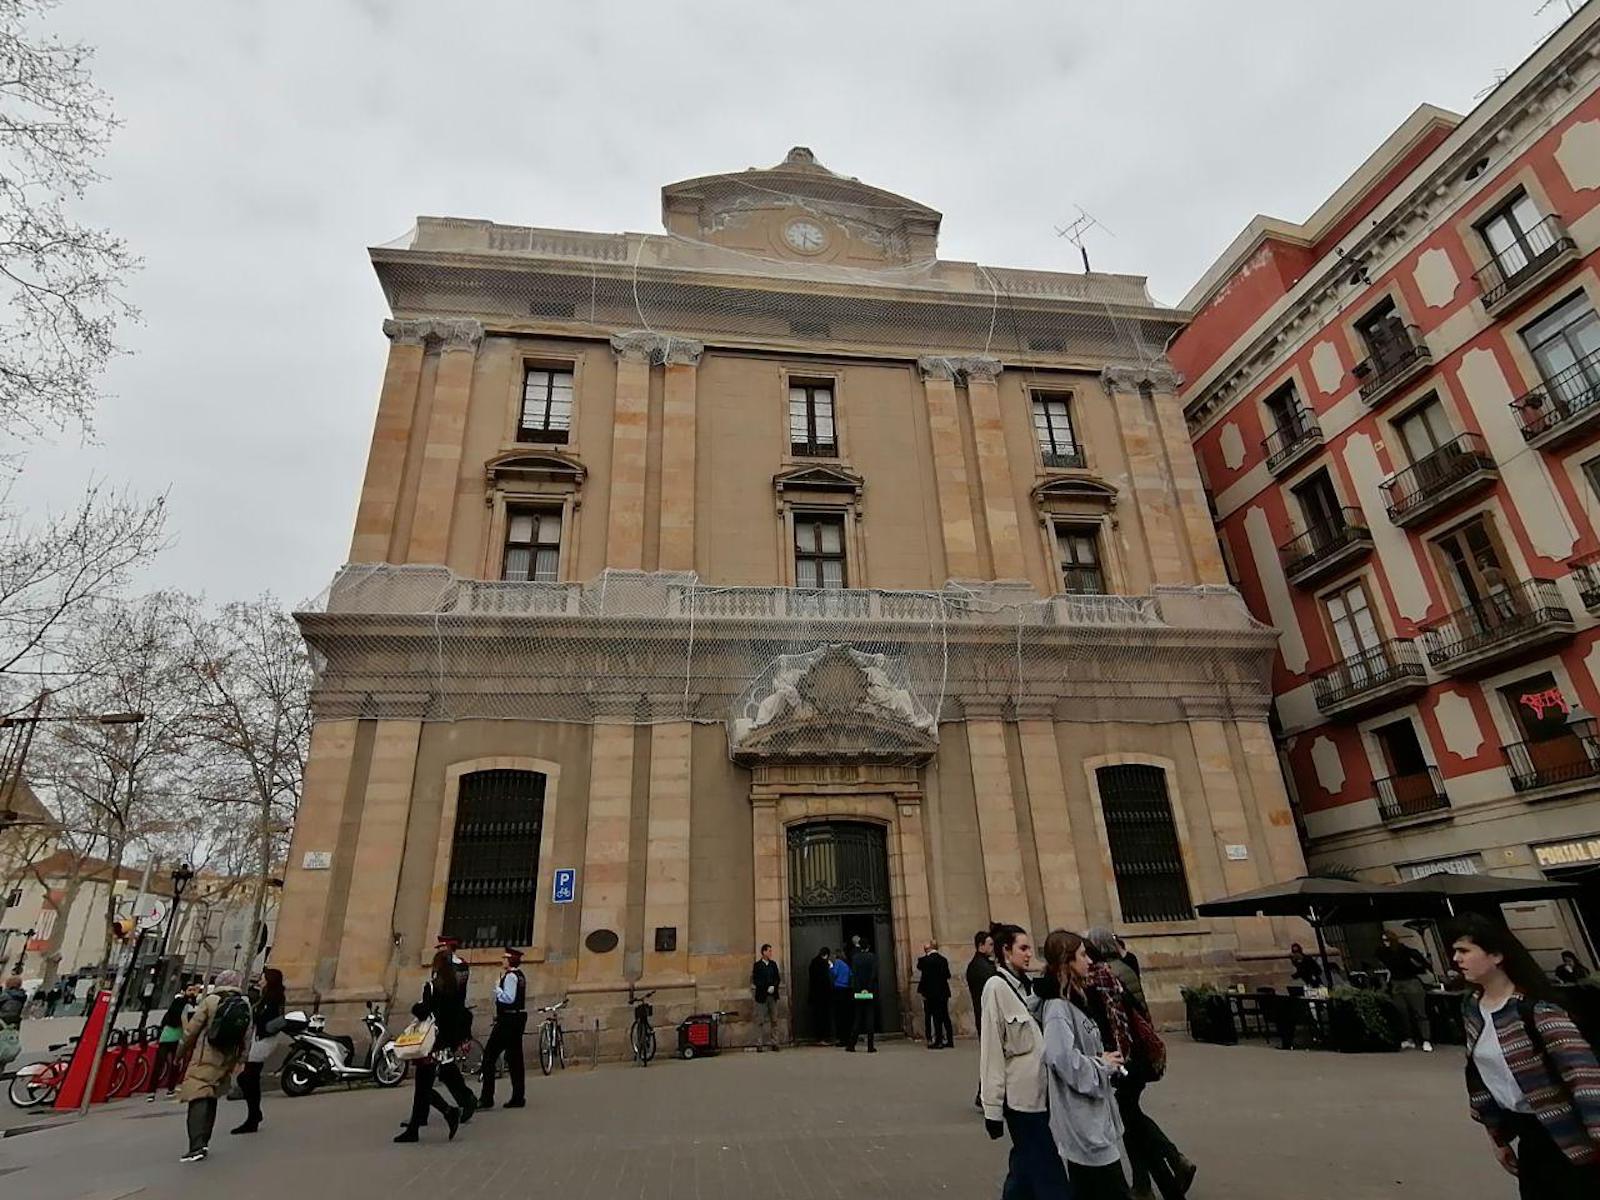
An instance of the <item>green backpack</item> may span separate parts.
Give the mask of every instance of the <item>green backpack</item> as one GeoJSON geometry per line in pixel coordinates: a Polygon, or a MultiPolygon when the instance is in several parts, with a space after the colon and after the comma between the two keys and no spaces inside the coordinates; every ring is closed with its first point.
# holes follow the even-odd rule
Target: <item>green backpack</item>
{"type": "Polygon", "coordinates": [[[211,1045],[222,1051],[231,1052],[242,1047],[249,1031],[252,1019],[252,1009],[249,1001],[243,994],[231,993],[223,996],[209,1023],[208,1036],[211,1045]]]}

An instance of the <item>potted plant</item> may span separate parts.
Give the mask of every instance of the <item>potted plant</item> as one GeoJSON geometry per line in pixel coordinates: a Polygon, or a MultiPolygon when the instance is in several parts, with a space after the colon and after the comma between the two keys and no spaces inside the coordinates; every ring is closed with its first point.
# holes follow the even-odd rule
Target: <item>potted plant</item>
{"type": "Polygon", "coordinates": [[[1332,1048],[1345,1053],[1394,1052],[1399,1050],[1400,1040],[1398,1014],[1392,1001],[1384,994],[1371,989],[1342,986],[1331,990],[1329,1008],[1329,1038],[1332,1048]]]}
{"type": "Polygon", "coordinates": [[[1181,987],[1180,992],[1184,1002],[1190,1037],[1196,1041],[1229,1045],[1236,1044],[1238,1038],[1232,1014],[1226,995],[1207,982],[1194,987],[1181,987]]]}

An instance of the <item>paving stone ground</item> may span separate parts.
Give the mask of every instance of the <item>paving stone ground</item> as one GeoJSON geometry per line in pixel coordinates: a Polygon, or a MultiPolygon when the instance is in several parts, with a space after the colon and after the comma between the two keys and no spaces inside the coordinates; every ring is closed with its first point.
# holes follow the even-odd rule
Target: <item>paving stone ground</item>
{"type": "MultiPolygon", "coordinates": [[[[379,1197],[447,1196],[454,1200],[559,1196],[565,1200],[865,1200],[880,1197],[995,1197],[1004,1172],[1005,1142],[990,1142],[972,1105],[977,1046],[969,1042],[934,1054],[914,1043],[888,1044],[876,1055],[794,1047],[778,1055],[739,1053],[688,1063],[663,1059],[646,1069],[617,1065],[529,1079],[527,1110],[484,1112],[451,1143],[433,1126],[419,1146],[389,1144],[408,1106],[409,1090],[336,1092],[295,1100],[269,1095],[265,1128],[250,1138],[224,1132],[242,1118],[241,1105],[224,1103],[210,1161],[187,1167],[176,1162],[184,1137],[180,1107],[135,1101],[77,1123],[0,1140],[0,1196],[7,1200],[111,1200],[210,1195],[236,1200],[374,1200],[379,1197]]],[[[1170,1077],[1147,1092],[1149,1109],[1201,1167],[1193,1200],[1488,1200],[1515,1195],[1514,1183],[1490,1159],[1484,1135],[1467,1117],[1458,1050],[1383,1056],[1280,1051],[1260,1046],[1216,1047],[1174,1039],[1170,1077]]]]}

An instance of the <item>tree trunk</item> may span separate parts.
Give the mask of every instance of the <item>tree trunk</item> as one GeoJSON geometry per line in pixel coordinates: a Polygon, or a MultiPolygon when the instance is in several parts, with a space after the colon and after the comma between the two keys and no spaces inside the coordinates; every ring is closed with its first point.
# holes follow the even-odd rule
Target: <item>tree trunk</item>
{"type": "Polygon", "coordinates": [[[255,957],[261,941],[260,932],[264,911],[271,861],[272,841],[271,805],[270,799],[262,801],[258,846],[258,870],[254,890],[251,921],[246,933],[245,955],[242,959],[242,968],[248,977],[254,970],[255,957]]]}
{"type": "Polygon", "coordinates": [[[107,883],[108,893],[106,903],[105,924],[100,962],[103,972],[110,966],[113,939],[113,925],[116,917],[118,895],[115,882],[119,879],[126,843],[121,841],[110,844],[109,867],[107,883]]]}

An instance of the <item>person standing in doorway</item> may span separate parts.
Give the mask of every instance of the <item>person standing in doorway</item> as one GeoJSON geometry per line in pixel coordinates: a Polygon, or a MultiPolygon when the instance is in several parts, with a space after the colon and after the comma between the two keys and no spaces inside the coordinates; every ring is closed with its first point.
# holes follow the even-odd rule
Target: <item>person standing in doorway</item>
{"type": "Polygon", "coordinates": [[[817,1044],[825,1044],[830,1040],[832,1004],[832,963],[830,949],[824,945],[808,964],[807,1006],[810,1020],[810,1032],[817,1044]]]}
{"type": "Polygon", "coordinates": [[[1426,989],[1421,976],[1431,973],[1431,966],[1419,950],[1404,943],[1392,929],[1385,929],[1378,952],[1379,963],[1389,972],[1389,990],[1402,1016],[1402,1029],[1406,1036],[1401,1044],[1403,1050],[1414,1048],[1419,1044],[1424,1052],[1432,1052],[1431,1029],[1426,1007],[1426,989]]]}
{"type": "Polygon", "coordinates": [[[494,990],[495,1018],[482,1060],[482,1078],[478,1108],[493,1109],[497,1061],[504,1054],[512,1095],[504,1107],[520,1108],[525,1106],[525,1079],[523,1043],[527,1017],[526,1003],[527,981],[521,968],[522,952],[514,947],[505,947],[502,960],[502,974],[494,990]]]}
{"type": "Polygon", "coordinates": [[[868,1053],[876,1053],[875,1038],[877,1019],[878,963],[870,945],[862,943],[857,936],[853,941],[856,947],[852,964],[852,992],[854,1003],[854,1021],[846,1050],[855,1053],[860,1034],[865,1031],[868,1053]]]}
{"type": "Polygon", "coordinates": [[[833,957],[831,965],[832,977],[832,994],[834,1006],[834,1030],[839,1048],[846,1047],[851,1037],[853,1026],[852,968],[842,947],[840,953],[833,957]]]}
{"type": "Polygon", "coordinates": [[[771,944],[762,944],[758,959],[752,967],[751,984],[757,1021],[757,1053],[769,1047],[776,1053],[779,1049],[776,1028],[777,1011],[781,972],[778,965],[773,959],[771,944]]]}
{"type": "Polygon", "coordinates": [[[950,970],[948,961],[939,951],[937,942],[931,941],[925,945],[923,954],[918,960],[916,966],[919,975],[918,990],[923,999],[924,1007],[926,1044],[928,1049],[950,1048],[953,1044],[953,1032],[949,1013],[950,985],[950,970]]]}
{"type": "Polygon", "coordinates": [[[229,1082],[245,1055],[253,1018],[250,1002],[241,991],[239,972],[229,970],[219,973],[212,991],[198,1005],[186,1023],[179,1054],[193,1054],[178,1094],[187,1104],[188,1151],[179,1161],[196,1162],[207,1158],[220,1096],[226,1092],[229,1082]]]}

